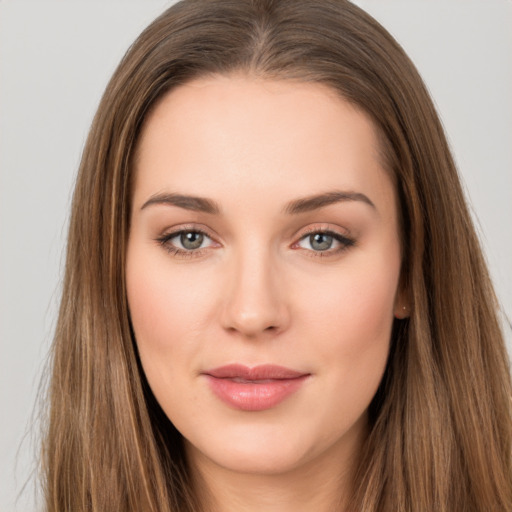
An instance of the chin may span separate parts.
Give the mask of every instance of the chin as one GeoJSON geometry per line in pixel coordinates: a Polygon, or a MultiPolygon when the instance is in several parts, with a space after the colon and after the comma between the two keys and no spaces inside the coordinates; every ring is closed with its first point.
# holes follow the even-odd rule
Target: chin
{"type": "MultiPolygon", "coordinates": [[[[258,445],[254,444],[249,446],[247,441],[241,446],[235,443],[230,443],[226,446],[209,447],[208,451],[200,451],[199,457],[214,466],[220,467],[230,472],[242,474],[276,475],[288,473],[301,465],[303,461],[307,456],[307,450],[289,444],[285,446],[281,442],[279,447],[274,446],[275,443],[269,443],[266,447],[264,441],[258,445]]],[[[187,441],[185,443],[187,453],[197,460],[197,448],[187,441]]]]}
{"type": "Polygon", "coordinates": [[[197,463],[201,466],[219,467],[231,472],[243,474],[275,475],[282,475],[307,466],[332,450],[336,452],[344,450],[339,438],[335,436],[323,436],[306,428],[297,428],[297,424],[278,427],[260,424],[250,427],[241,425],[224,428],[220,435],[211,435],[207,438],[194,439],[195,444],[185,438],[185,444],[189,461],[197,463]]]}

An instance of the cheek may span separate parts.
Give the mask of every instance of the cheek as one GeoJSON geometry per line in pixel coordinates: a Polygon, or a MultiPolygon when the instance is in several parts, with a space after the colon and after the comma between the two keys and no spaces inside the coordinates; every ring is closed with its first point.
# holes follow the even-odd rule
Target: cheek
{"type": "Polygon", "coordinates": [[[173,264],[171,257],[164,250],[153,246],[153,242],[145,242],[135,238],[128,246],[126,269],[126,283],[128,300],[133,324],[141,330],[149,330],[157,339],[157,334],[165,327],[171,325],[178,329],[183,325],[193,328],[193,319],[199,317],[195,313],[204,299],[205,286],[209,283],[200,274],[187,272],[179,265],[173,264]]]}
{"type": "Polygon", "coordinates": [[[338,293],[336,297],[328,297],[323,305],[328,333],[324,334],[325,345],[318,348],[329,367],[329,389],[333,390],[332,402],[341,405],[337,414],[339,421],[343,422],[350,418],[354,421],[366,410],[375,394],[383,376],[388,357],[393,320],[394,284],[386,279],[380,280],[376,279],[370,280],[353,280],[345,284],[342,295],[338,293]]]}
{"type": "Polygon", "coordinates": [[[310,334],[306,338],[316,340],[314,353],[332,370],[329,374],[334,384],[333,389],[343,387],[347,392],[344,397],[351,396],[354,401],[369,402],[376,390],[381,379],[387,360],[394,316],[394,305],[400,266],[400,259],[397,255],[395,264],[389,264],[390,259],[378,259],[351,266],[347,270],[334,273],[325,285],[323,292],[303,296],[303,307],[300,314],[302,329],[310,334]]]}
{"type": "Polygon", "coordinates": [[[373,338],[377,341],[383,338],[388,339],[393,319],[394,304],[396,289],[396,279],[389,280],[386,275],[380,275],[371,280],[363,279],[348,283],[346,291],[346,307],[343,311],[343,317],[351,332],[355,335],[359,332],[359,341],[363,343],[366,339],[371,345],[373,338]]]}
{"type": "Polygon", "coordinates": [[[126,279],[128,303],[137,345],[143,366],[149,381],[154,373],[161,373],[160,366],[168,370],[173,361],[180,361],[197,351],[199,345],[195,341],[200,337],[196,335],[202,328],[207,310],[206,298],[211,295],[204,289],[205,282],[198,276],[191,282],[189,273],[186,280],[183,276],[184,272],[177,271],[170,266],[166,254],[149,257],[144,251],[136,247],[128,251],[126,279]]]}
{"type": "Polygon", "coordinates": [[[329,286],[321,293],[312,294],[304,297],[302,301],[304,305],[301,316],[305,321],[305,325],[314,325],[318,333],[328,336],[337,333],[336,338],[346,340],[348,345],[350,340],[357,341],[358,345],[366,342],[371,343],[374,338],[381,338],[380,334],[389,331],[393,319],[394,303],[398,278],[388,274],[371,273],[366,276],[360,276],[353,274],[346,276],[341,276],[329,282],[329,286]]]}

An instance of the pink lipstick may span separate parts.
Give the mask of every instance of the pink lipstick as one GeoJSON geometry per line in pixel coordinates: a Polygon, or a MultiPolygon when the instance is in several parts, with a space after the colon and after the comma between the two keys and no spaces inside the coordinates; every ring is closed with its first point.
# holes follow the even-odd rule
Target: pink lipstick
{"type": "Polygon", "coordinates": [[[246,411],[260,411],[273,408],[299,389],[310,374],[293,370],[278,365],[262,365],[251,368],[238,364],[231,364],[202,372],[208,380],[209,385],[214,394],[224,402],[234,408],[246,411]]]}

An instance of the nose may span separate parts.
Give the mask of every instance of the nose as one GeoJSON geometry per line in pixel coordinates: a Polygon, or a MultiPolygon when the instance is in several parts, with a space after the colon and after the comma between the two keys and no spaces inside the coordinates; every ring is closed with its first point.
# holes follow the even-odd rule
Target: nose
{"type": "Polygon", "coordinates": [[[281,332],[287,328],[290,320],[290,314],[289,307],[285,299],[286,291],[281,274],[275,261],[265,250],[241,256],[234,261],[226,284],[222,315],[221,319],[224,329],[232,332],[236,332],[248,338],[255,338],[262,335],[281,332]]]}

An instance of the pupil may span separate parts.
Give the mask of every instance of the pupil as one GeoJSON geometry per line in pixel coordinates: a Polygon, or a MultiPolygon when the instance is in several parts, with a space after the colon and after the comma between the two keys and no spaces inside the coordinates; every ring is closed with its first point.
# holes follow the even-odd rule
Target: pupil
{"type": "Polygon", "coordinates": [[[202,245],[204,237],[201,233],[195,232],[185,232],[187,233],[182,233],[180,237],[180,241],[182,245],[186,249],[192,250],[198,248],[202,245]]]}
{"type": "Polygon", "coordinates": [[[311,246],[314,250],[323,251],[327,250],[332,247],[333,240],[333,236],[320,233],[315,234],[310,236],[310,242],[311,246]]]}

